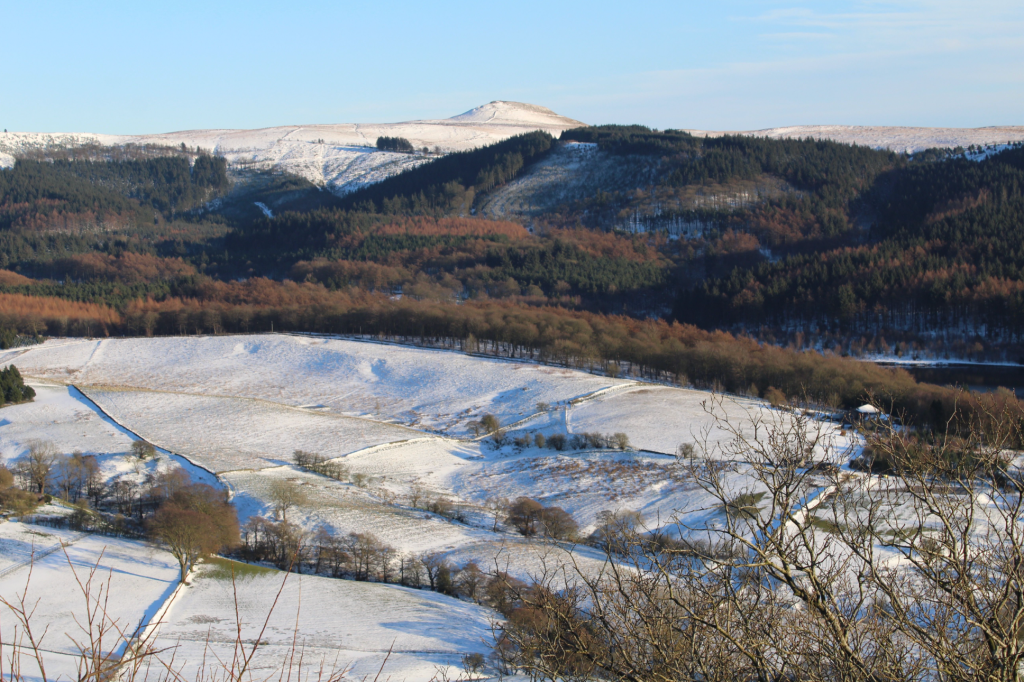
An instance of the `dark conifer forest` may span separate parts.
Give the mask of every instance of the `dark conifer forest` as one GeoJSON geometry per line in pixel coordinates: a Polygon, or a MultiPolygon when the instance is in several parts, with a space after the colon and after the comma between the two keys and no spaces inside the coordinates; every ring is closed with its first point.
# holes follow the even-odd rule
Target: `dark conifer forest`
{"type": "MultiPolygon", "coordinates": [[[[486,147],[433,158],[406,172],[338,198],[300,178],[228,166],[224,159],[199,151],[124,148],[102,154],[88,148],[24,157],[0,174],[0,327],[6,335],[132,335],[291,331],[378,335],[599,369],[623,363],[652,378],[760,395],[768,392],[850,406],[875,394],[939,425],[952,409],[947,389],[917,384],[907,374],[846,357],[914,353],[943,357],[1017,361],[1024,356],[1024,147],[992,152],[980,160],[961,150],[932,150],[912,156],[819,140],[779,140],[742,136],[708,138],[635,126],[597,126],[566,131],[559,140],[537,131],[486,147]],[[569,143],[590,145],[603,172],[573,195],[542,196],[525,180],[569,143]],[[273,205],[272,218],[255,206],[273,205]]],[[[406,140],[380,138],[379,149],[411,152],[406,140]]]]}
{"type": "Polygon", "coordinates": [[[384,151],[411,152],[415,149],[412,144],[406,139],[401,137],[382,136],[377,138],[376,143],[376,149],[384,151]]]}

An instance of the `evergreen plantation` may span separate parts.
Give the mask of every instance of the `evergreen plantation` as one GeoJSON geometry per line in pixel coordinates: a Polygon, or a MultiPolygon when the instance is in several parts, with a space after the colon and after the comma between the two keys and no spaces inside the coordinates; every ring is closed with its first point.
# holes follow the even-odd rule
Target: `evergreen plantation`
{"type": "Polygon", "coordinates": [[[381,136],[376,139],[376,149],[384,151],[412,152],[414,148],[412,144],[407,139],[400,137],[381,136]]]}

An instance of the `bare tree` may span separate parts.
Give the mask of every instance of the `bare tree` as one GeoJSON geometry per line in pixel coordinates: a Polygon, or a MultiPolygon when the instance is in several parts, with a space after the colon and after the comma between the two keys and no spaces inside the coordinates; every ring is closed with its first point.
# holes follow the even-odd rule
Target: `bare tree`
{"type": "Polygon", "coordinates": [[[508,499],[504,497],[493,497],[487,499],[485,507],[491,512],[493,519],[492,528],[492,532],[497,532],[500,520],[507,512],[510,504],[508,499]]]}
{"type": "Polygon", "coordinates": [[[708,429],[685,456],[690,478],[711,501],[661,527],[645,528],[637,517],[604,515],[599,538],[608,555],[604,569],[595,574],[570,563],[526,587],[507,578],[488,594],[504,594],[500,608],[507,619],[497,628],[495,650],[503,664],[538,679],[709,680],[835,680],[871,682],[914,680],[1021,681],[1024,659],[1024,477],[1012,449],[1024,441],[1020,422],[1009,412],[957,418],[944,435],[881,421],[867,444],[873,457],[886,463],[886,476],[859,474],[841,466],[852,454],[838,445],[836,429],[809,416],[755,407],[739,425],[723,414],[720,401],[708,401],[715,428],[731,438],[712,440],[708,429]]]}
{"type": "Polygon", "coordinates": [[[479,603],[486,578],[483,572],[475,562],[469,562],[459,570],[456,580],[456,588],[460,595],[467,597],[475,602],[479,603]]]}
{"type": "Polygon", "coordinates": [[[302,486],[292,481],[284,479],[274,479],[270,484],[269,499],[276,515],[283,521],[287,521],[287,511],[291,508],[308,504],[308,496],[302,486]]]}
{"type": "Polygon", "coordinates": [[[35,489],[38,494],[45,493],[51,482],[57,460],[57,448],[52,442],[36,440],[29,443],[26,457],[18,463],[17,470],[28,486],[35,489]]]}
{"type": "Polygon", "coordinates": [[[188,572],[200,556],[236,546],[239,541],[239,529],[237,515],[225,492],[204,484],[193,484],[175,492],[156,512],[147,525],[151,535],[165,543],[179,563],[181,583],[185,581],[188,572]]]}
{"type": "Polygon", "coordinates": [[[543,505],[537,501],[526,497],[519,497],[509,505],[507,511],[506,522],[515,528],[521,534],[528,537],[536,534],[540,524],[540,514],[543,509],[543,505]]]}
{"type": "Polygon", "coordinates": [[[166,505],[157,510],[148,527],[152,535],[166,544],[169,550],[179,562],[180,572],[180,582],[185,582],[187,574],[198,558],[204,554],[216,551],[220,548],[213,523],[208,516],[195,510],[183,509],[174,505],[166,505]]]}

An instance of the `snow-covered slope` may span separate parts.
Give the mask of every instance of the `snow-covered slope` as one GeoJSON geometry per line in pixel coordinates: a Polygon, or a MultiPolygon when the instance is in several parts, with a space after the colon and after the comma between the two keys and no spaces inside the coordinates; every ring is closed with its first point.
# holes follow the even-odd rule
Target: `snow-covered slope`
{"type": "Polygon", "coordinates": [[[899,152],[913,153],[930,148],[954,148],[959,147],[999,145],[1024,141],[1024,126],[999,126],[976,128],[946,128],[875,126],[805,125],[746,131],[720,131],[688,130],[691,134],[715,136],[730,134],[739,134],[766,137],[775,139],[790,138],[805,138],[824,139],[876,148],[884,148],[899,152]]]}
{"type": "Polygon", "coordinates": [[[105,611],[109,629],[92,644],[106,654],[112,649],[120,651],[124,641],[115,633],[132,634],[138,625],[148,622],[173,592],[178,582],[178,564],[170,553],[144,542],[54,529],[27,523],[7,522],[0,524],[0,563],[4,564],[4,572],[0,579],[0,596],[16,604],[23,594],[29,610],[46,675],[41,674],[40,665],[10,610],[5,606],[0,614],[4,631],[4,679],[11,679],[10,667],[18,670],[17,679],[31,681],[79,679],[80,652],[90,646],[88,623],[91,616],[97,624],[105,611]],[[83,588],[89,589],[88,601],[83,588]]]}
{"type": "MultiPolygon", "coordinates": [[[[374,146],[378,136],[405,137],[418,149],[460,151],[490,144],[521,133],[542,129],[554,135],[585,124],[536,105],[496,100],[451,118],[390,123],[293,125],[251,130],[227,129],[192,130],[146,135],[116,135],[85,133],[0,133],[0,168],[10,167],[19,153],[52,145],[121,145],[128,144],[202,147],[225,157],[232,163],[256,168],[281,170],[297,174],[338,194],[344,194],[425,162],[426,156],[377,151],[374,146]]],[[[1008,126],[967,129],[876,126],[807,125],[738,132],[742,134],[782,138],[813,137],[913,153],[930,147],[985,146],[1024,141],[1024,126],[1008,126]]],[[[714,136],[736,132],[690,130],[693,134],[714,136]]]]}
{"type": "Polygon", "coordinates": [[[448,119],[379,124],[347,124],[297,125],[250,130],[192,130],[150,135],[112,135],[85,133],[0,133],[0,166],[13,164],[12,154],[50,145],[75,145],[88,144],[111,145],[135,144],[200,147],[224,156],[232,163],[246,163],[262,168],[272,168],[294,173],[342,194],[419,164],[426,160],[424,156],[375,151],[378,136],[404,137],[418,149],[424,147],[446,151],[461,151],[493,143],[515,135],[536,130],[544,130],[557,136],[564,130],[585,125],[540,106],[513,102],[495,101],[448,119]]]}
{"type": "Polygon", "coordinates": [[[438,669],[452,668],[450,680],[459,675],[461,655],[474,652],[486,654],[492,638],[491,623],[498,615],[481,606],[435,593],[399,587],[305,575],[290,575],[282,588],[285,573],[264,570],[254,574],[252,567],[232,584],[229,561],[204,564],[167,613],[165,621],[157,631],[155,643],[162,661],[176,660],[177,679],[197,679],[204,660],[211,680],[227,677],[217,661],[232,662],[240,624],[246,654],[250,653],[258,636],[259,643],[251,662],[252,680],[278,680],[282,669],[290,669],[292,679],[316,680],[322,663],[327,670],[349,669],[343,680],[438,680],[438,669]]]}

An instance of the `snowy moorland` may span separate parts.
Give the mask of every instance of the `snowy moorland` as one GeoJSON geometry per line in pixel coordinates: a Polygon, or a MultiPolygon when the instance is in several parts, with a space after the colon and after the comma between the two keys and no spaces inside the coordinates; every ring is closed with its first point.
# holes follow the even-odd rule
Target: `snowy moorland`
{"type": "Polygon", "coordinates": [[[813,138],[908,153],[915,153],[929,148],[984,147],[1024,141],[1024,126],[994,126],[978,128],[941,128],[885,126],[812,125],[801,125],[739,132],[733,131],[721,131],[687,130],[695,136],[716,136],[728,134],[738,134],[777,139],[796,139],[813,138]]]}
{"type": "Polygon", "coordinates": [[[583,124],[538,106],[513,102],[495,101],[447,119],[378,124],[338,124],[294,125],[252,130],[195,130],[149,135],[113,135],[81,133],[0,133],[0,167],[12,165],[15,154],[52,145],[151,145],[200,147],[225,157],[229,163],[290,172],[341,195],[425,162],[427,156],[377,151],[375,145],[379,136],[407,138],[417,150],[462,151],[494,143],[512,136],[536,130],[544,130],[556,136],[563,131],[583,124]]]}
{"type": "MultiPolygon", "coordinates": [[[[418,150],[462,151],[487,145],[523,133],[541,129],[557,137],[562,131],[586,125],[540,106],[509,101],[495,101],[450,118],[391,123],[289,125],[253,130],[193,130],[143,135],[119,135],[84,133],[44,133],[22,132],[0,133],[0,168],[10,167],[18,154],[55,145],[149,145],[201,147],[224,157],[231,163],[251,168],[283,171],[298,175],[335,193],[342,195],[419,165],[430,158],[424,155],[377,151],[374,144],[379,136],[404,137],[418,150]]],[[[697,135],[741,134],[774,138],[816,138],[912,153],[929,148],[984,147],[1024,141],[1024,126],[998,126],[970,129],[869,126],[806,125],[737,132],[687,131],[697,135]]],[[[598,177],[614,188],[604,167],[587,167],[587,178],[572,177],[564,187],[556,181],[565,177],[564,164],[573,164],[581,150],[577,145],[566,152],[567,158],[544,162],[549,167],[529,182],[551,188],[540,195],[551,200],[575,196],[575,186],[598,177]]],[[[528,213],[544,205],[513,207],[499,197],[486,207],[487,214],[528,213]]],[[[638,169],[617,168],[614,174],[632,177],[638,169]]]]}
{"type": "Polygon", "coordinates": [[[334,414],[394,422],[418,429],[465,435],[468,421],[489,412],[506,425],[537,413],[538,402],[558,406],[598,391],[634,383],[548,366],[475,358],[455,353],[385,346],[379,344],[283,335],[221,336],[217,337],[53,341],[37,347],[0,353],[0,362],[12,362],[30,376],[93,387],[132,388],[206,396],[252,398],[334,414]]]}

